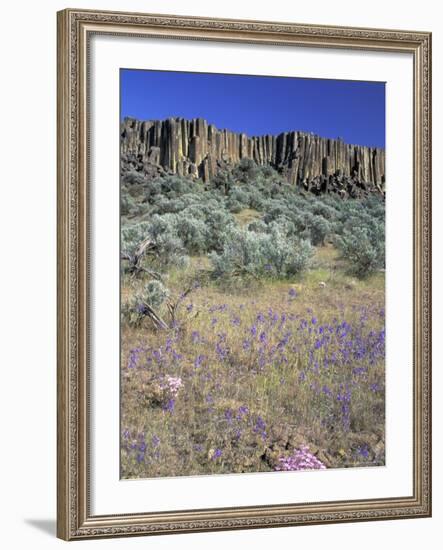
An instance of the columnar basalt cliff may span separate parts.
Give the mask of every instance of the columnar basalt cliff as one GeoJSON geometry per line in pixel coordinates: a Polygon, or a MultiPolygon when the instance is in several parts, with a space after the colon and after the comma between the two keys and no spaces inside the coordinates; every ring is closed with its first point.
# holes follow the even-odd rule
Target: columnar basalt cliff
{"type": "Polygon", "coordinates": [[[153,177],[167,173],[200,178],[207,183],[221,169],[234,165],[246,158],[262,166],[267,165],[278,171],[289,183],[303,186],[308,190],[316,192],[336,192],[357,196],[371,192],[384,192],[385,172],[385,149],[348,144],[339,139],[328,139],[310,133],[294,131],[282,133],[278,135],[249,136],[224,129],[220,130],[202,118],[190,120],[179,118],[143,121],[127,118],[121,123],[121,156],[131,164],[136,163],[147,176],[153,177]]]}

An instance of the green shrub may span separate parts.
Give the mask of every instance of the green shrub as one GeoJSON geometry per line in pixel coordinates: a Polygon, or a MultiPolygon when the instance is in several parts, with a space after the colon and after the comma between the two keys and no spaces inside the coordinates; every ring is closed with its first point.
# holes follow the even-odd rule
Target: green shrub
{"type": "MultiPolygon", "coordinates": [[[[202,181],[176,175],[169,175],[150,180],[138,171],[140,167],[134,159],[129,170],[122,175],[121,200],[121,211],[123,219],[122,240],[122,249],[135,251],[140,243],[149,235],[154,243],[155,254],[152,249],[149,258],[161,268],[172,264],[185,265],[187,254],[201,254],[215,252],[219,256],[226,255],[226,248],[229,236],[238,225],[235,214],[246,208],[251,208],[261,213],[261,222],[251,222],[245,230],[255,235],[255,239],[268,239],[273,230],[273,223],[284,227],[284,238],[298,250],[302,241],[308,241],[315,246],[322,246],[331,237],[350,262],[355,264],[353,270],[360,275],[384,267],[384,227],[385,205],[383,197],[375,194],[366,199],[354,199],[344,200],[334,194],[316,196],[300,192],[300,187],[288,184],[276,170],[269,166],[260,166],[250,159],[244,159],[235,166],[221,168],[211,182],[203,185],[202,181]],[[128,220],[140,222],[129,226],[128,220]]],[[[283,272],[262,258],[267,266],[265,274],[283,272]]],[[[253,249],[249,239],[245,246],[253,249]]]]}
{"type": "Polygon", "coordinates": [[[160,307],[169,295],[169,291],[160,281],[156,280],[150,280],[144,287],[141,293],[138,297],[140,301],[147,304],[153,308],[156,309],[160,307]]]}
{"type": "Polygon", "coordinates": [[[235,180],[242,183],[248,183],[252,181],[256,178],[259,173],[259,168],[257,164],[253,160],[249,158],[243,158],[236,166],[233,171],[233,175],[235,180]]]}
{"type": "Polygon", "coordinates": [[[330,222],[320,215],[314,215],[309,213],[306,216],[304,223],[305,228],[302,234],[305,238],[309,239],[314,246],[324,245],[325,239],[328,234],[332,232],[332,226],[330,222]]]}
{"type": "Polygon", "coordinates": [[[372,224],[360,227],[356,227],[351,230],[346,229],[341,236],[337,237],[336,243],[345,258],[351,262],[352,266],[351,270],[359,277],[367,276],[377,270],[385,267],[385,239],[384,224],[373,222],[372,224]]]}
{"type": "Polygon", "coordinates": [[[267,265],[271,267],[270,271],[273,276],[281,278],[287,278],[296,275],[307,268],[313,252],[313,250],[309,240],[295,238],[291,236],[291,224],[285,225],[273,223],[268,234],[266,239],[262,242],[262,253],[267,261],[267,265]]]}
{"type": "Polygon", "coordinates": [[[135,170],[130,170],[124,174],[122,178],[122,182],[126,184],[133,185],[143,185],[146,181],[146,180],[142,173],[139,172],[135,170]]]}
{"type": "Polygon", "coordinates": [[[127,225],[122,227],[121,234],[121,246],[122,256],[129,261],[132,267],[140,267],[140,262],[141,258],[139,252],[141,244],[149,239],[149,244],[143,252],[142,257],[149,257],[150,263],[150,267],[155,267],[164,268],[170,265],[184,266],[188,263],[188,258],[182,241],[178,235],[174,221],[174,214],[169,214],[162,216],[153,216],[151,222],[142,222],[138,224],[127,225]]]}
{"type": "Polygon", "coordinates": [[[211,183],[212,187],[227,196],[230,190],[234,186],[234,182],[233,175],[230,170],[226,169],[219,169],[213,178],[212,177],[211,183]]]}
{"type": "Polygon", "coordinates": [[[216,278],[234,275],[246,275],[285,278],[295,275],[307,267],[313,250],[309,242],[291,238],[283,225],[274,224],[267,233],[257,233],[253,231],[236,227],[229,227],[224,236],[223,249],[221,253],[212,252],[210,256],[216,278]]]}
{"type": "Polygon", "coordinates": [[[204,221],[204,220],[196,218],[185,213],[182,213],[177,216],[175,223],[177,232],[181,237],[184,246],[189,254],[195,254],[202,253],[207,250],[208,242],[210,237],[208,228],[204,221]]]}
{"type": "Polygon", "coordinates": [[[140,223],[122,226],[121,231],[121,249],[123,253],[131,257],[135,255],[137,250],[142,242],[145,240],[149,233],[149,224],[145,222],[140,223]]]}
{"type": "Polygon", "coordinates": [[[158,310],[169,296],[169,291],[159,280],[150,280],[144,286],[141,291],[131,296],[129,300],[122,305],[122,317],[124,321],[133,326],[139,326],[148,313],[148,308],[152,308],[154,311],[158,310]]]}

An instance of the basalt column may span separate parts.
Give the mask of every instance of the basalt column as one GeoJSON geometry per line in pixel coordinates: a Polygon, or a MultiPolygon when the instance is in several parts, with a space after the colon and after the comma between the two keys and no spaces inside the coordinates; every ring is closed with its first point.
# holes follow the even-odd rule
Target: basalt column
{"type": "Polygon", "coordinates": [[[271,166],[283,175],[291,184],[308,186],[320,185],[326,190],[328,183],[341,187],[352,184],[364,189],[371,187],[379,191],[383,189],[385,178],[385,149],[347,144],[343,140],[325,138],[309,133],[294,131],[273,135],[252,136],[218,128],[201,118],[189,120],[175,117],[164,120],[142,121],[127,117],[121,124],[121,153],[136,158],[146,167],[156,166],[164,173],[177,174],[201,179],[205,182],[209,182],[221,167],[233,166],[245,158],[251,159],[260,166],[271,166]]]}

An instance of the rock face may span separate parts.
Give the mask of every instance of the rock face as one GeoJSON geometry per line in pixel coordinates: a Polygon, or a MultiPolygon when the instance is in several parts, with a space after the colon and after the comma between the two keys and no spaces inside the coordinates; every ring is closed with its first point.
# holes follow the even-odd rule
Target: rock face
{"type": "Polygon", "coordinates": [[[328,192],[332,186],[334,191],[347,193],[350,185],[365,193],[373,191],[383,192],[385,179],[385,149],[346,144],[340,139],[328,139],[309,133],[294,131],[282,133],[278,135],[249,136],[224,129],[220,130],[202,118],[190,120],[179,118],[143,121],[127,118],[121,123],[121,154],[127,158],[132,158],[143,164],[143,171],[148,175],[168,173],[200,178],[205,182],[210,181],[220,168],[234,165],[246,157],[259,165],[268,165],[274,168],[292,184],[301,185],[310,191],[328,192]]]}

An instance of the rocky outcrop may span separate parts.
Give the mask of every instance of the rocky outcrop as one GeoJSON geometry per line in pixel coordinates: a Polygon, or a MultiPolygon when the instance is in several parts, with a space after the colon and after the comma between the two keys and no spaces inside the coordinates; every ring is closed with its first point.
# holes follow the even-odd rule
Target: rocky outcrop
{"type": "Polygon", "coordinates": [[[335,191],[340,191],[340,187],[347,190],[350,184],[364,190],[383,192],[385,177],[385,149],[348,144],[340,139],[328,139],[310,133],[294,131],[282,133],[278,135],[249,136],[224,129],[220,130],[202,118],[190,120],[179,118],[142,121],[127,117],[121,124],[121,154],[134,157],[142,164],[146,174],[170,173],[199,178],[206,182],[212,178],[220,168],[235,164],[245,158],[252,159],[259,165],[268,165],[279,171],[291,184],[302,185],[311,190],[328,191],[328,186],[333,186],[335,191]]]}

